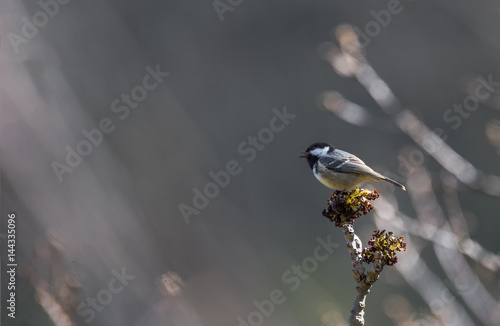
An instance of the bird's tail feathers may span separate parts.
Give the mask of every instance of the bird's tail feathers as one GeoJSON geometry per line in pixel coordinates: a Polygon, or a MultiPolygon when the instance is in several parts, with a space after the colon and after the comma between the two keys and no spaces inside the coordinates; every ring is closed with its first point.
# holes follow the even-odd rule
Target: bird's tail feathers
{"type": "Polygon", "coordinates": [[[399,183],[398,182],[387,177],[384,177],[383,180],[393,184],[397,186],[403,190],[406,191],[406,190],[405,186],[399,183]]]}

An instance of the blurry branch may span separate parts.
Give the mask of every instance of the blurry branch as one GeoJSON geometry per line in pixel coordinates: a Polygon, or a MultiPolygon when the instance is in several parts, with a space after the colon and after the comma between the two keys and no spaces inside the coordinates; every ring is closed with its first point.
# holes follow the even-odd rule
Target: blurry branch
{"type": "Polygon", "coordinates": [[[496,150],[499,156],[500,154],[500,120],[496,119],[493,119],[487,122],[487,123],[485,132],[489,142],[496,150]]]}
{"type": "Polygon", "coordinates": [[[335,114],[338,118],[358,127],[369,128],[379,131],[398,133],[399,129],[395,127],[393,123],[384,118],[378,117],[365,108],[344,98],[341,94],[335,91],[326,91],[319,96],[320,100],[320,105],[329,111],[335,114]]]}
{"type": "Polygon", "coordinates": [[[35,296],[36,300],[44,310],[56,326],[72,326],[76,325],[76,310],[80,301],[79,292],[81,286],[76,277],[72,272],[67,271],[66,265],[66,254],[64,250],[64,246],[59,236],[53,231],[48,234],[46,241],[38,241],[35,251],[33,260],[28,269],[27,276],[35,291],[35,296]],[[47,273],[44,269],[50,270],[49,282],[42,276],[47,273]]]}
{"type": "MultiPolygon", "coordinates": [[[[428,222],[417,220],[408,216],[400,211],[397,212],[398,218],[389,220],[393,227],[402,232],[405,232],[412,236],[416,236],[429,242],[443,247],[449,249],[457,248],[460,252],[479,264],[491,271],[496,272],[500,272],[500,256],[489,251],[483,247],[477,242],[469,237],[467,230],[466,222],[457,197],[457,180],[452,176],[448,174],[443,178],[444,188],[444,197],[447,213],[453,226],[450,230],[440,228],[435,225],[428,222]]],[[[385,209],[392,209],[390,206],[385,209]]]]}
{"type": "MultiPolygon", "coordinates": [[[[468,254],[472,258],[492,270],[498,270],[499,257],[488,252],[468,237],[467,233],[463,229],[458,236],[458,229],[455,233],[447,220],[446,220],[433,191],[430,176],[423,166],[419,166],[408,178],[407,188],[417,213],[418,221],[412,220],[397,210],[397,203],[394,199],[390,204],[379,200],[376,211],[377,215],[376,224],[381,224],[380,220],[390,223],[401,231],[406,230],[409,234],[416,235],[431,242],[439,262],[446,274],[458,293],[477,318],[481,320],[484,325],[495,325],[491,313],[497,309],[497,303],[481,283],[474,272],[467,263],[462,253],[468,254]],[[475,244],[476,252],[470,249],[471,244],[475,244]]],[[[414,259],[414,266],[425,264],[418,256],[419,254],[414,244],[410,244],[409,248],[411,248],[405,256],[405,263],[397,266],[399,271],[412,287],[420,293],[432,310],[432,301],[442,297],[446,290],[445,286],[441,284],[441,293],[437,293],[431,288],[425,290],[421,281],[415,284],[416,280],[411,277],[413,270],[407,270],[408,264],[406,259],[414,259]],[[433,296],[428,294],[434,292],[433,296]]],[[[458,201],[450,192],[453,187],[452,180],[447,180],[445,193],[447,204],[453,206],[451,218],[458,219],[464,219],[458,201]]],[[[419,275],[419,279],[423,277],[427,280],[431,275],[424,276],[419,275]]],[[[460,220],[461,225],[465,225],[465,220],[460,220]]],[[[409,244],[411,238],[407,237],[409,244]]],[[[436,279],[436,284],[441,281],[436,279]]],[[[456,195],[456,183],[454,195],[456,195]]]]}
{"type": "MultiPolygon", "coordinates": [[[[482,104],[486,108],[490,109],[492,112],[497,113],[500,111],[500,96],[496,93],[492,93],[488,98],[484,99],[478,99],[482,104]]],[[[475,91],[477,88],[483,86],[476,80],[478,79],[471,76],[468,76],[465,81],[465,92],[471,96],[475,96],[475,91]]]]}
{"type": "MultiPolygon", "coordinates": [[[[475,325],[460,303],[453,298],[449,298],[449,290],[445,285],[431,270],[426,263],[421,257],[416,243],[412,242],[411,237],[407,233],[402,233],[407,241],[407,251],[401,260],[401,264],[397,264],[396,268],[406,281],[425,301],[433,314],[441,321],[440,325],[475,325]],[[446,302],[436,302],[436,300],[443,300],[443,297],[446,302]]],[[[375,210],[375,222],[379,228],[388,223],[400,227],[403,232],[405,223],[401,217],[402,215],[398,208],[397,199],[388,195],[378,201],[375,210]]],[[[411,325],[420,324],[427,324],[428,316],[412,315],[410,318],[411,325]],[[419,322],[420,318],[425,320],[419,322]]]]}
{"type": "Polygon", "coordinates": [[[371,122],[375,117],[365,108],[347,100],[339,92],[333,91],[328,91],[321,94],[320,97],[321,105],[327,110],[335,114],[339,118],[353,125],[360,127],[370,127],[377,124],[371,122]]]}
{"type": "Polygon", "coordinates": [[[414,321],[417,316],[412,310],[411,304],[406,297],[398,294],[391,294],[383,301],[383,305],[384,311],[387,315],[393,322],[394,326],[406,326],[427,325],[431,325],[435,326],[442,325],[438,317],[433,315],[430,311],[426,310],[426,311],[423,310],[419,311],[418,318],[425,322],[418,324],[414,321]]]}
{"type": "Polygon", "coordinates": [[[484,248],[478,243],[467,236],[461,237],[453,231],[440,229],[430,224],[420,222],[399,211],[397,212],[398,218],[389,221],[394,228],[401,232],[405,232],[409,235],[418,237],[432,243],[449,249],[458,247],[461,253],[462,253],[489,270],[496,272],[500,271],[500,256],[490,252],[484,248]]]}
{"type": "MultiPolygon", "coordinates": [[[[496,300],[489,294],[456,246],[444,247],[433,244],[434,250],[441,266],[447,275],[448,279],[452,281],[456,289],[467,305],[479,320],[485,325],[494,325],[492,318],[491,313],[496,310],[497,304],[496,300]]],[[[408,178],[408,192],[415,208],[418,220],[435,226],[435,230],[445,230],[451,234],[452,230],[441,209],[433,190],[431,179],[427,170],[422,165],[412,172],[408,178]]],[[[434,232],[433,237],[438,237],[440,233],[434,232]]]]}
{"type": "MultiPolygon", "coordinates": [[[[439,135],[432,131],[410,111],[402,107],[400,102],[390,88],[380,77],[366,59],[358,41],[357,35],[351,26],[343,25],[336,29],[336,36],[340,45],[340,49],[332,43],[325,43],[320,46],[320,55],[329,62],[339,75],[356,78],[380,107],[394,122],[399,129],[406,134],[421,148],[435,159],[445,169],[463,183],[472,189],[480,191],[492,196],[500,197],[500,177],[493,175],[487,175],[476,168],[444,142],[439,135]]],[[[345,107],[347,102],[337,93],[336,99],[325,107],[337,114],[341,113],[341,118],[349,123],[352,119],[346,119],[345,107]]],[[[365,123],[363,118],[354,119],[355,126],[365,123]]],[[[356,106],[357,112],[366,112],[360,106],[356,106]]]]}
{"type": "Polygon", "coordinates": [[[484,267],[492,271],[496,272],[500,271],[500,259],[499,255],[494,254],[490,252],[484,248],[478,243],[470,238],[462,239],[458,245],[459,250],[473,260],[479,263],[484,267]]]}
{"type": "Polygon", "coordinates": [[[356,283],[356,294],[349,319],[349,326],[360,326],[365,325],[364,312],[366,298],[372,286],[378,279],[385,265],[391,266],[397,263],[396,251],[406,250],[406,244],[403,237],[396,238],[392,233],[378,230],[374,231],[372,239],[368,242],[368,246],[364,250],[360,239],[355,233],[353,226],[354,220],[367,213],[374,208],[370,201],[377,199],[379,195],[376,190],[372,192],[360,189],[356,189],[348,192],[340,191],[335,191],[328,201],[328,208],[323,211],[323,216],[326,217],[338,227],[342,227],[347,244],[347,247],[351,256],[353,277],[356,283]],[[373,268],[367,271],[362,263],[373,264],[373,268]]]}
{"type": "Polygon", "coordinates": [[[448,174],[444,174],[441,178],[443,185],[444,204],[456,239],[455,240],[461,253],[466,255],[473,260],[489,270],[495,272],[500,272],[500,256],[489,251],[484,248],[477,242],[471,239],[467,230],[467,223],[458,199],[457,188],[457,180],[452,176],[448,174]]]}
{"type": "MultiPolygon", "coordinates": [[[[204,322],[195,309],[187,294],[186,285],[180,275],[173,271],[167,271],[155,280],[162,295],[162,299],[151,307],[148,311],[143,314],[143,318],[150,320],[152,315],[158,320],[156,324],[200,326],[205,325],[204,322]]],[[[135,325],[142,325],[144,322],[139,322],[135,325]]]]}

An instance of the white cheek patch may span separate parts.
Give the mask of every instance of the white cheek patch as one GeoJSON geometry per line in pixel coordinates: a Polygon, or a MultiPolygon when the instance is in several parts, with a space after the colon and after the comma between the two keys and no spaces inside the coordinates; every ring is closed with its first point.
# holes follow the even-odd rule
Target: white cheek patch
{"type": "Polygon", "coordinates": [[[323,156],[327,154],[330,149],[330,147],[326,146],[328,147],[322,148],[317,148],[309,152],[312,154],[316,156],[323,156]]]}

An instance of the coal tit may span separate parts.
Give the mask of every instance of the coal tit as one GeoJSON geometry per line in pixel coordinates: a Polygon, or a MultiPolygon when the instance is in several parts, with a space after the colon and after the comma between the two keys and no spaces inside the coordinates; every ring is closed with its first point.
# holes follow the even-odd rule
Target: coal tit
{"type": "Polygon", "coordinates": [[[334,190],[348,191],[354,189],[361,184],[369,182],[373,182],[381,180],[386,181],[406,190],[403,185],[373,170],[357,157],[347,152],[335,148],[331,145],[326,143],[318,142],[311,145],[303,152],[299,153],[301,158],[306,158],[314,175],[323,185],[334,190]]]}

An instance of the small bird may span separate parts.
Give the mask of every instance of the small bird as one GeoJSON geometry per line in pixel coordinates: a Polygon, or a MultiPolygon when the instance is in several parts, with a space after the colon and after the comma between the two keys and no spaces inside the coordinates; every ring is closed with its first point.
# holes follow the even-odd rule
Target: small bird
{"type": "Polygon", "coordinates": [[[375,171],[364,163],[361,159],[349,153],[342,150],[336,149],[331,145],[323,142],[312,143],[304,152],[299,153],[301,158],[306,158],[314,175],[323,185],[334,190],[349,191],[354,189],[361,184],[369,182],[373,182],[381,180],[394,184],[404,190],[407,190],[403,185],[375,171]]]}

